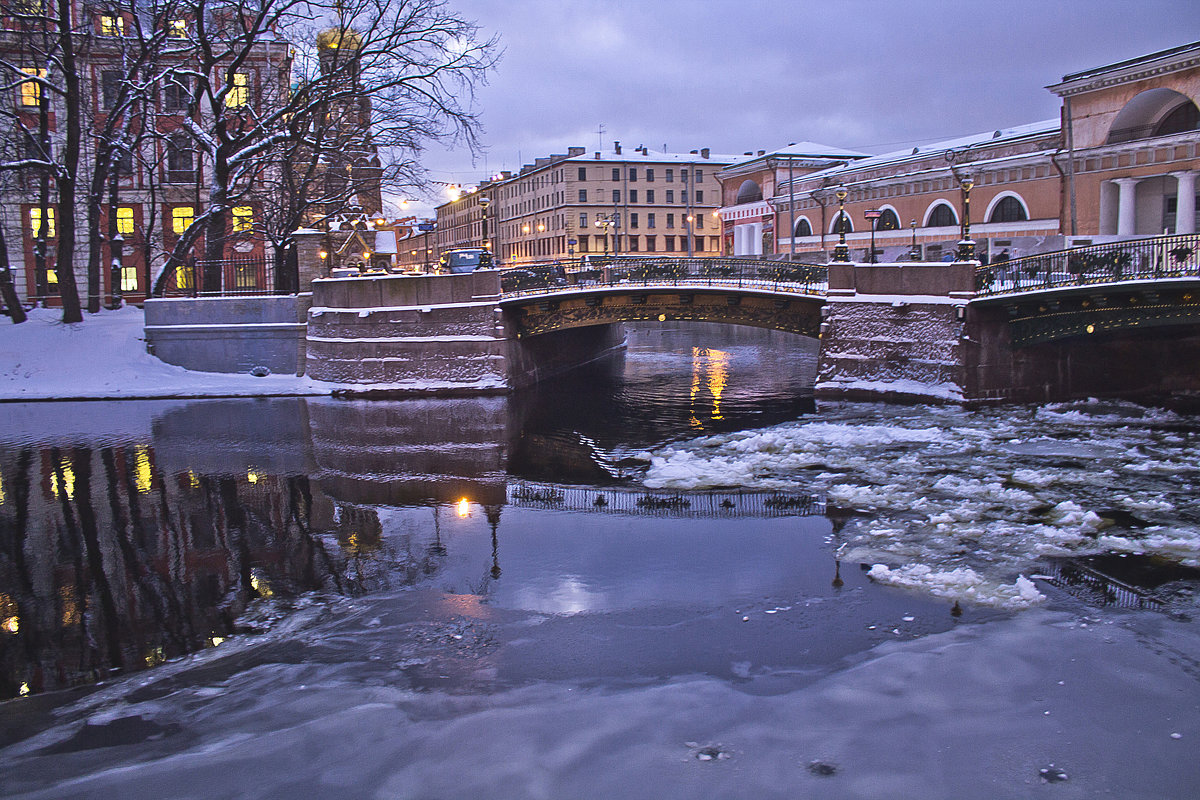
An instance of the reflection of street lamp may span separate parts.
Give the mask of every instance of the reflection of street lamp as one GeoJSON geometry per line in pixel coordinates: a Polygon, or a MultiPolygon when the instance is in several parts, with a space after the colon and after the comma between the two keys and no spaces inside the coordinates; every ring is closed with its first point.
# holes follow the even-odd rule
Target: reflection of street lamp
{"type": "Polygon", "coordinates": [[[974,184],[973,178],[969,175],[962,179],[961,184],[963,192],[964,225],[963,230],[963,239],[959,242],[958,255],[958,261],[973,261],[975,257],[975,244],[970,237],[970,192],[974,184]]]}
{"type": "Polygon", "coordinates": [[[835,193],[839,206],[837,222],[839,237],[838,245],[835,247],[832,259],[835,262],[850,262],[849,252],[846,243],[845,229],[846,225],[846,219],[844,209],[844,204],[848,194],[844,186],[839,186],[835,193]]]}
{"type": "Polygon", "coordinates": [[[875,244],[875,233],[877,225],[877,221],[882,215],[882,210],[878,209],[869,209],[864,212],[864,217],[870,221],[871,225],[871,245],[870,256],[867,261],[872,264],[877,263],[875,244]]]}

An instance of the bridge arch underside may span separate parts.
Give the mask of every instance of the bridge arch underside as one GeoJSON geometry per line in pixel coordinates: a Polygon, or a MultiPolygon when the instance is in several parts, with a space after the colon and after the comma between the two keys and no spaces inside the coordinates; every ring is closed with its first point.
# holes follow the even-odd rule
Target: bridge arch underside
{"type": "Polygon", "coordinates": [[[980,353],[967,369],[967,395],[973,399],[1025,402],[1049,402],[1092,397],[1113,397],[1156,401],[1184,397],[1200,399],[1200,291],[1193,287],[1161,288],[1157,291],[1115,290],[1063,293],[1023,302],[973,304],[969,313],[968,336],[980,353]]]}
{"type": "Polygon", "coordinates": [[[526,338],[562,330],[640,321],[690,321],[717,322],[773,329],[817,338],[820,329],[823,298],[800,295],[788,296],[731,289],[695,289],[640,287],[636,289],[595,291],[568,295],[522,297],[502,302],[505,316],[519,338],[526,338]]]}

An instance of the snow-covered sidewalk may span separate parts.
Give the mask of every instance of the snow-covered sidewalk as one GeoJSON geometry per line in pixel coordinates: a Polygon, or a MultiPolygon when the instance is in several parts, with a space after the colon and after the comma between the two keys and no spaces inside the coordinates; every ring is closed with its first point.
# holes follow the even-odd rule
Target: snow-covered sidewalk
{"type": "Polygon", "coordinates": [[[250,375],[196,372],[165,363],[146,352],[143,331],[144,315],[140,308],[130,307],[86,315],[83,323],[68,325],[62,323],[60,309],[33,309],[27,322],[14,326],[7,317],[0,317],[0,400],[17,400],[313,395],[328,395],[338,386],[292,375],[256,377],[250,375]]]}

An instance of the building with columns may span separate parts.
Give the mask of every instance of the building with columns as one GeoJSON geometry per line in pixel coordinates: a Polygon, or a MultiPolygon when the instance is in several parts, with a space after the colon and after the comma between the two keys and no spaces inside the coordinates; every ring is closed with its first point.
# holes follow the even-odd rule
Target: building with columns
{"type": "Polygon", "coordinates": [[[1059,118],[871,157],[807,143],[744,159],[720,172],[724,202],[720,212],[725,253],[823,262],[838,243],[842,219],[852,259],[868,260],[873,236],[877,260],[949,260],[968,231],[981,261],[1003,254],[1013,257],[1130,237],[1196,232],[1196,174],[1200,167],[1200,41],[1133,59],[1072,74],[1047,88],[1063,99],[1059,118]]]}

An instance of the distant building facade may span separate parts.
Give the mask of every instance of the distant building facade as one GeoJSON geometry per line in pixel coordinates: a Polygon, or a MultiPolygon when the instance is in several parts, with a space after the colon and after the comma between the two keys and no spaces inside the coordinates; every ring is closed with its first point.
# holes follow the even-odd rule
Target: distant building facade
{"type": "Polygon", "coordinates": [[[707,148],[679,154],[654,151],[642,146],[628,150],[615,141],[612,150],[587,152],[584,147],[569,148],[568,152],[537,159],[514,174],[503,174],[461,198],[438,207],[438,247],[483,246],[483,214],[487,214],[488,245],[504,265],[569,260],[584,254],[694,256],[715,256],[721,253],[720,229],[714,213],[721,205],[718,171],[738,157],[712,154],[707,148]]]}
{"type": "Polygon", "coordinates": [[[843,187],[847,243],[855,260],[868,259],[873,226],[878,260],[950,259],[968,224],[980,258],[1010,257],[1126,237],[1196,232],[1196,173],[1200,168],[1200,42],[1066,76],[1048,89],[1064,99],[1060,118],[872,157],[806,144],[742,159],[721,172],[724,204],[720,212],[725,251],[733,254],[823,262],[839,239],[838,190],[843,187]],[[747,188],[751,180],[762,188],[761,199],[747,188]],[[869,210],[881,212],[873,224],[864,214],[869,210]],[[769,227],[774,237],[759,233],[769,227]]]}

